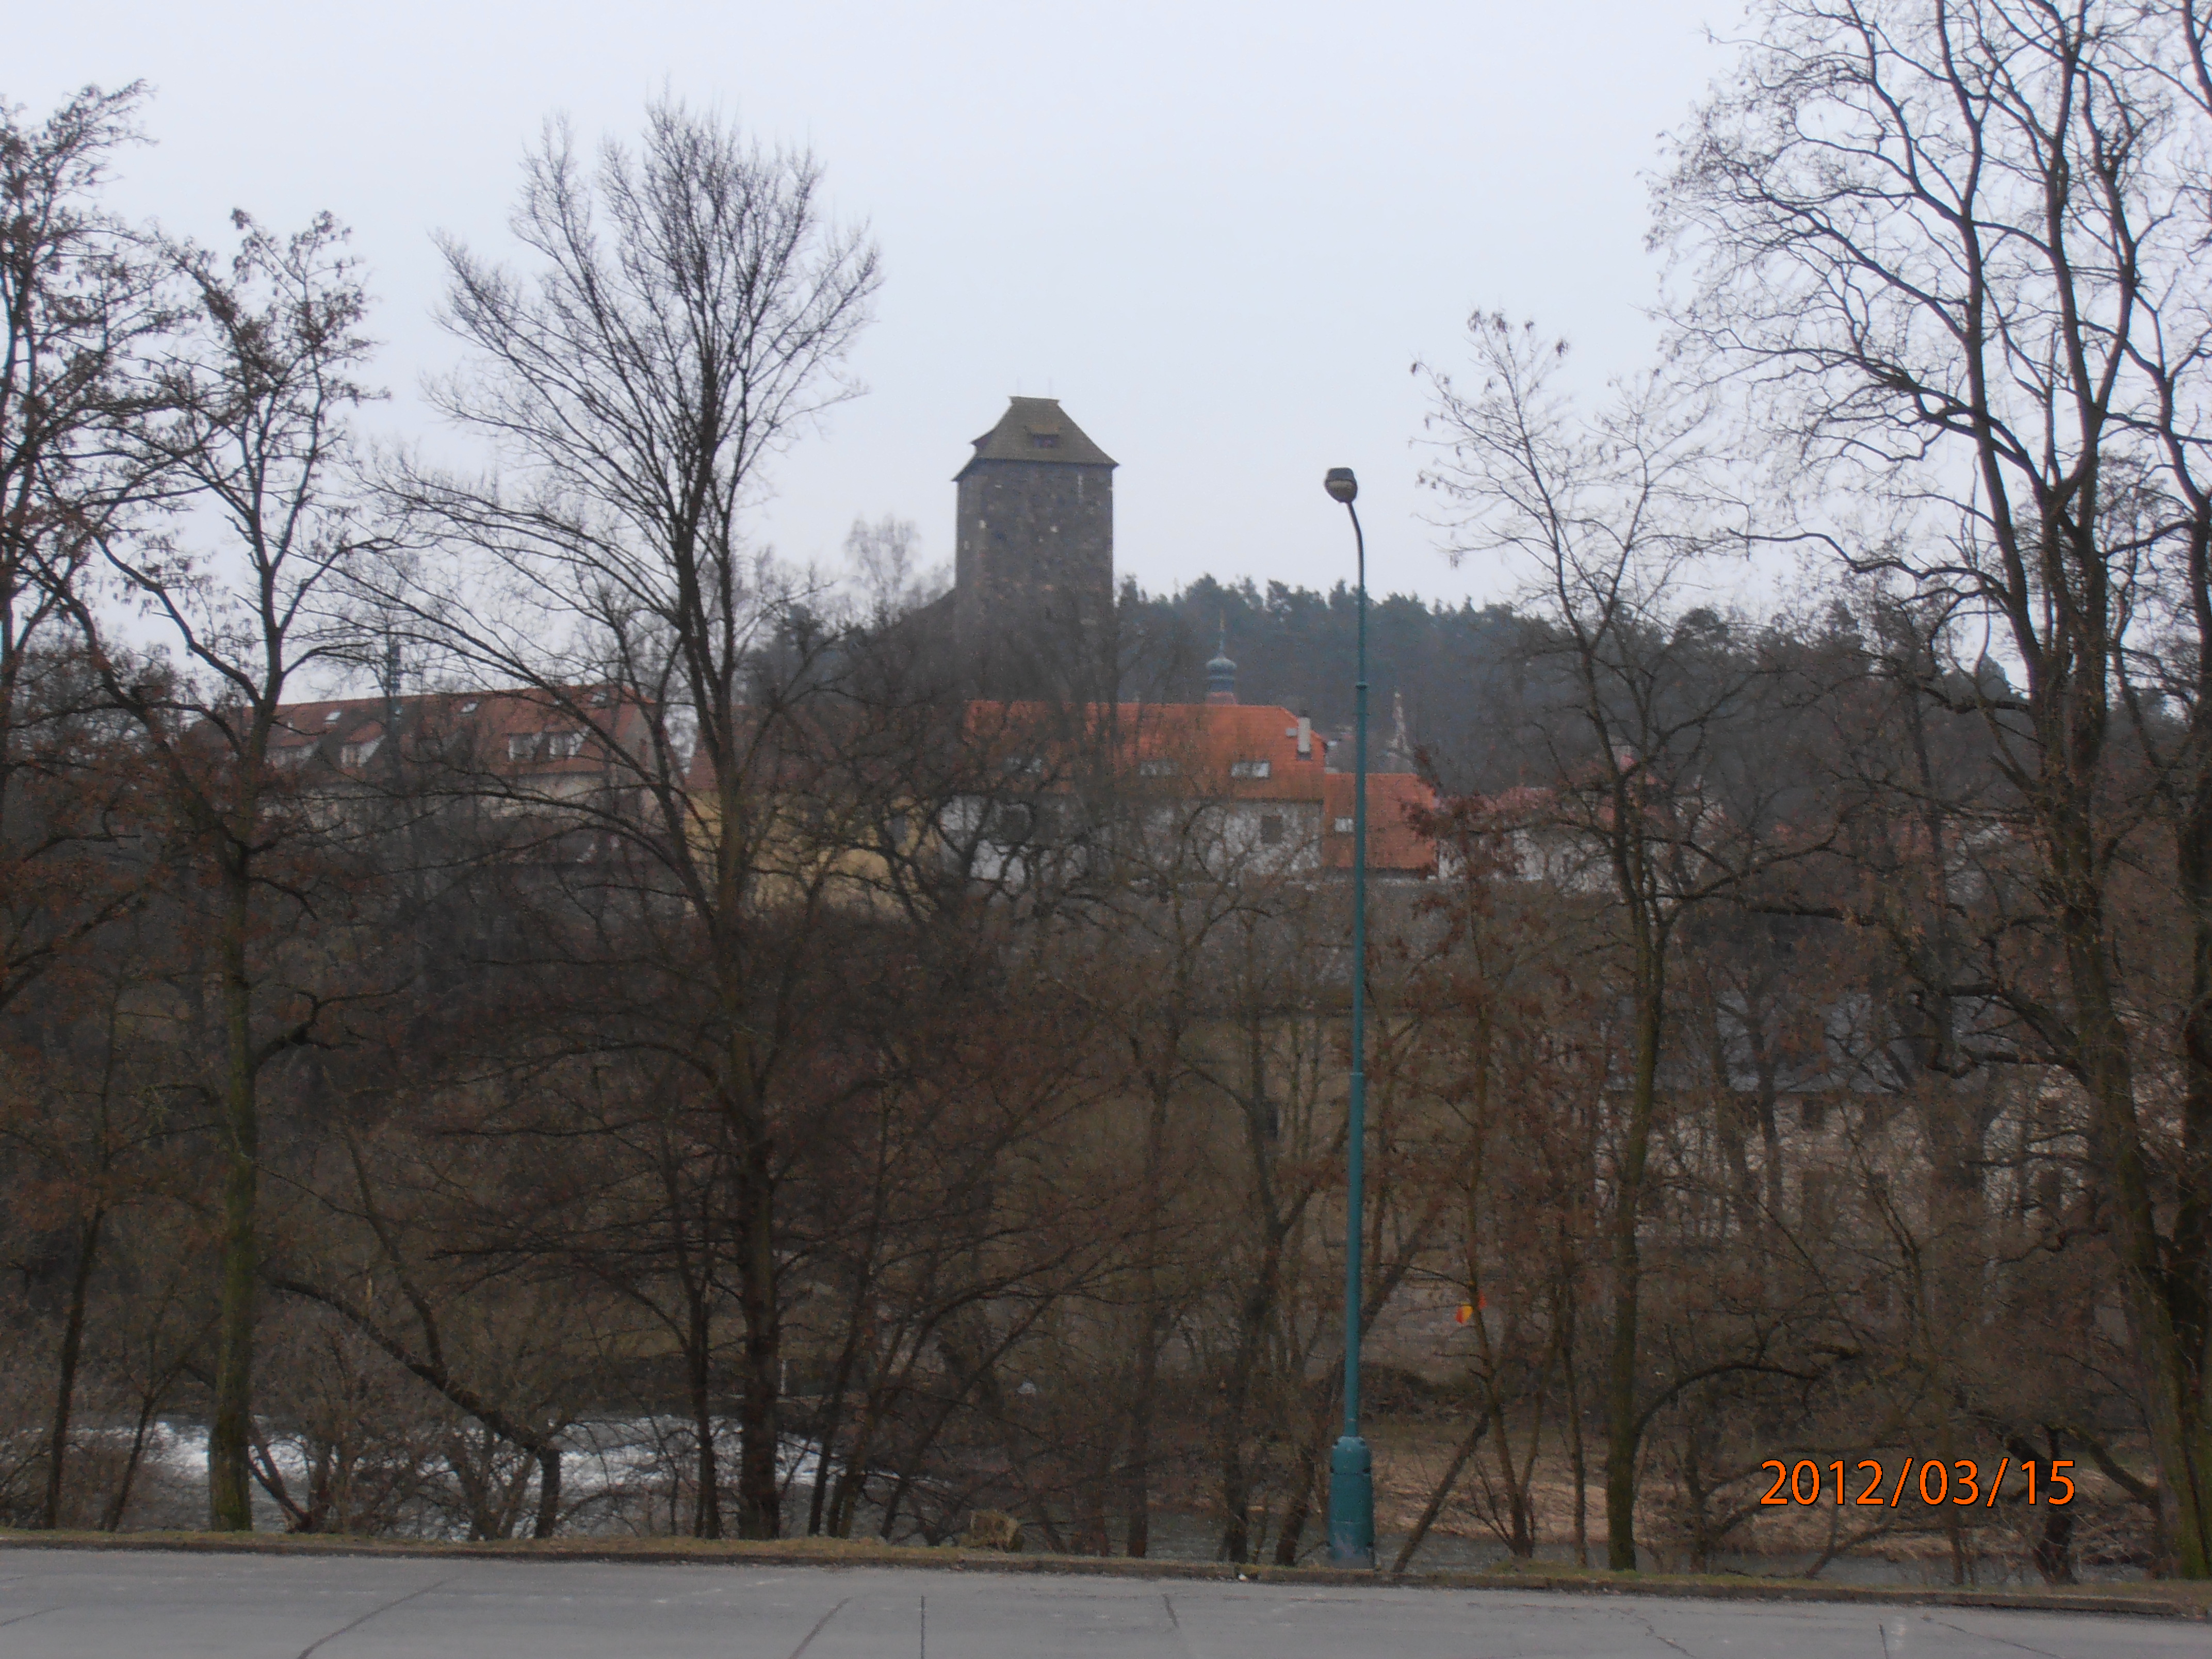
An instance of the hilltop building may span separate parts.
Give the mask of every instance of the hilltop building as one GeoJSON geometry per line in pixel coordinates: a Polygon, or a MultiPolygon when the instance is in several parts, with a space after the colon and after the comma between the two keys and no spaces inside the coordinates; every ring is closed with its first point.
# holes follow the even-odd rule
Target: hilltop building
{"type": "MultiPolygon", "coordinates": [[[[1045,833],[1079,839],[1078,797],[1098,788],[1138,806],[1139,820],[1172,802],[1202,810],[1194,823],[1215,840],[1207,860],[1221,872],[1329,874],[1350,870],[1354,793],[1349,742],[1330,743],[1290,708],[1241,704],[1225,642],[1207,665],[1203,703],[1124,702],[1116,687],[1112,459],[1051,398],[1015,398],[957,475],[955,592],[908,619],[932,651],[957,650],[960,725],[994,759],[989,783],[955,810],[969,833],[1010,855],[1045,833]]],[[[507,810],[614,809],[647,781],[635,774],[651,710],[617,690],[586,686],[555,693],[517,690],[332,700],[287,707],[271,746],[271,763],[331,798],[399,784],[403,771],[443,773],[448,794],[477,793],[507,810]]],[[[1392,737],[1370,752],[1369,868],[1413,878],[1435,873],[1437,847],[1413,822],[1434,796],[1413,770],[1400,705],[1392,737]]],[[[800,798],[817,786],[795,777],[768,785],[800,798]]],[[[696,756],[685,770],[694,794],[706,787],[696,756]]]]}
{"type": "Polygon", "coordinates": [[[1115,674],[1113,477],[1117,464],[1049,398],[1015,397],[996,425],[973,442],[974,453],[957,476],[954,620],[958,647],[981,695],[997,699],[1097,700],[1111,696],[1115,674]]]}

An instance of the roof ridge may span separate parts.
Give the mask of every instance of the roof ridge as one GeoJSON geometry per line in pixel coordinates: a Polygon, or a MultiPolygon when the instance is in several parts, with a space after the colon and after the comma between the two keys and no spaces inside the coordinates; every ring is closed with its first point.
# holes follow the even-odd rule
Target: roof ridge
{"type": "Polygon", "coordinates": [[[991,429],[973,441],[975,453],[956,477],[956,482],[977,464],[994,461],[1115,467],[1118,465],[1066,413],[1056,398],[1011,397],[1006,409],[991,429]]]}

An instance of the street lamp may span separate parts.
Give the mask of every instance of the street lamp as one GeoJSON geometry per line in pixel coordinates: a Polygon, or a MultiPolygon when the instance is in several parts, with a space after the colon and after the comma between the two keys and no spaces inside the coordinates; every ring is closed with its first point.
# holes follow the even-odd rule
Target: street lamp
{"type": "Polygon", "coordinates": [[[1351,1067],[1348,1101],[1344,1386],[1344,1429],[1332,1453],[1328,1529],[1329,1559],[1336,1565],[1371,1567],[1375,1561],[1372,1455],[1359,1431],[1359,1404],[1365,1105],[1364,1042],[1364,993],[1367,782],[1367,714],[1366,604],[1364,538],[1354,504],[1358,486],[1352,470],[1337,466],[1326,473],[1325,489],[1331,498],[1345,505],[1352,522],[1358,556],[1357,616],[1358,676],[1355,685],[1355,791],[1353,820],[1353,906],[1352,957],[1351,1067]]]}

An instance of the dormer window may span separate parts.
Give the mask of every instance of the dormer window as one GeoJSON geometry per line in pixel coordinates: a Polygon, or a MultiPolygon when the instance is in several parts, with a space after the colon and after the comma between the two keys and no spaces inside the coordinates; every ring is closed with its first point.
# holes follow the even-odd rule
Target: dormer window
{"type": "Polygon", "coordinates": [[[342,718],[343,710],[334,708],[327,712],[324,717],[325,725],[335,724],[342,718]]]}
{"type": "Polygon", "coordinates": [[[1030,434],[1032,447],[1041,449],[1053,449],[1058,447],[1060,441],[1060,434],[1050,432],[1033,432],[1030,434]]]}
{"type": "Polygon", "coordinates": [[[1233,779],[1261,780],[1271,777],[1271,763],[1265,760],[1240,760],[1232,763],[1230,773],[1233,779]]]}
{"type": "Polygon", "coordinates": [[[512,734],[507,738],[507,755],[510,761],[533,760],[538,757],[543,734],[532,732],[512,734]]]}
{"type": "Polygon", "coordinates": [[[1147,778],[1165,778],[1176,775],[1177,769],[1172,759],[1152,758],[1140,761],[1138,768],[1139,775],[1147,778]]]}
{"type": "Polygon", "coordinates": [[[460,706],[460,714],[468,714],[475,713],[479,706],[478,701],[473,699],[464,702],[460,706]]]}
{"type": "Polygon", "coordinates": [[[581,730],[546,733],[546,752],[549,758],[556,759],[575,758],[581,754],[586,734],[581,730]]]}
{"type": "Polygon", "coordinates": [[[346,768],[354,769],[365,765],[380,746],[381,738],[376,738],[344,744],[341,749],[341,764],[346,768]]]}

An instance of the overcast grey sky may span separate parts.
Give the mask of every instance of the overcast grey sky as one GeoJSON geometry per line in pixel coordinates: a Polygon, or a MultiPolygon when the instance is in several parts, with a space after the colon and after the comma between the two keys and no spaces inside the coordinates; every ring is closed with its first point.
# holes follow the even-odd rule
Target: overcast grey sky
{"type": "Polygon", "coordinates": [[[871,222],[887,281],[854,367],[870,388],[781,462],[759,530],[786,556],[835,562],[852,519],[894,513],[919,524],[927,559],[950,558],[953,473],[1012,392],[1052,395],[1117,460],[1117,564],[1155,591],[1206,573],[1326,585],[1349,571],[1346,528],[1318,483],[1331,464],[1358,469],[1376,589],[1484,597],[1504,591],[1496,572],[1447,568],[1414,485],[1423,398],[1407,368],[1417,355],[1451,362],[1467,312],[1498,307],[1569,336],[1587,385],[1647,362],[1658,261],[1644,251],[1645,173],[1721,61],[1702,27],[1735,21],[1737,0],[1603,0],[1603,3],[1143,4],[576,3],[392,0],[376,5],[76,3],[30,8],[13,23],[0,94],[40,114],[77,85],[150,82],[155,149],[129,157],[119,205],[210,240],[235,205],[283,228],[325,207],[349,223],[372,270],[390,404],[371,424],[438,442],[413,390],[455,352],[428,319],[439,289],[434,228],[501,252],[520,155],[550,112],[567,112],[586,138],[635,133],[645,100],[663,89],[734,114],[758,137],[812,148],[840,215],[871,222]]]}

